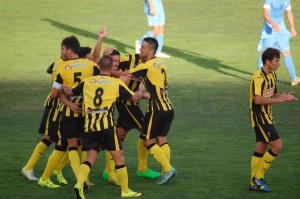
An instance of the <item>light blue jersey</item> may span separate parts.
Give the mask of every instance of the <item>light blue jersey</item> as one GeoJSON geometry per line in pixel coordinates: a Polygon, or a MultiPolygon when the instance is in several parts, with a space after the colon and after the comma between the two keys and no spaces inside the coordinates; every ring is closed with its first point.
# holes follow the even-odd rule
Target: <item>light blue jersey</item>
{"type": "Polygon", "coordinates": [[[262,51],[270,47],[276,48],[280,50],[281,51],[289,51],[290,49],[289,40],[291,36],[290,32],[288,31],[284,22],[284,17],[285,11],[287,11],[291,10],[291,5],[290,0],[265,0],[264,7],[263,5],[264,8],[269,10],[269,15],[272,20],[273,21],[279,25],[280,29],[279,33],[272,29],[272,27],[269,23],[265,22],[264,23],[263,28],[261,32],[261,39],[259,43],[258,50],[262,51]]]}
{"type": "Polygon", "coordinates": [[[144,0],[144,10],[146,14],[148,21],[148,25],[151,26],[164,26],[165,24],[165,16],[164,11],[163,4],[162,0],[153,0],[153,2],[155,10],[155,16],[152,16],[150,12],[150,7],[148,1],[149,0],[144,0]]]}

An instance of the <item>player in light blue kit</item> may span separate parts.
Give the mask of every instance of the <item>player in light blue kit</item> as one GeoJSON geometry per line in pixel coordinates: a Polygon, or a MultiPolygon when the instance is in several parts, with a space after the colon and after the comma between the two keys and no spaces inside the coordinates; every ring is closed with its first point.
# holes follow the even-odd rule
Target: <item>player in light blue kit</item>
{"type": "MultiPolygon", "coordinates": [[[[261,39],[259,43],[258,50],[262,52],[268,48],[275,48],[281,51],[282,55],[283,54],[285,65],[289,73],[291,81],[291,85],[295,86],[300,83],[300,78],[296,77],[295,67],[291,56],[289,40],[293,37],[296,37],[297,33],[295,28],[294,21],[290,0],[265,0],[264,7],[263,5],[264,11],[263,15],[265,20],[261,35],[261,39]],[[286,10],[287,15],[290,26],[290,33],[287,29],[284,22],[284,16],[286,10]]],[[[263,65],[260,56],[259,61],[259,69],[263,65]]]]}
{"type": "Polygon", "coordinates": [[[142,39],[136,41],[136,53],[139,53],[141,42],[145,37],[155,37],[158,42],[159,46],[157,50],[156,56],[158,57],[165,58],[170,58],[170,55],[167,54],[162,52],[162,49],[164,41],[164,33],[165,17],[163,4],[162,0],[144,0],[144,10],[146,14],[149,26],[152,27],[152,30],[147,32],[146,33],[142,39]]]}

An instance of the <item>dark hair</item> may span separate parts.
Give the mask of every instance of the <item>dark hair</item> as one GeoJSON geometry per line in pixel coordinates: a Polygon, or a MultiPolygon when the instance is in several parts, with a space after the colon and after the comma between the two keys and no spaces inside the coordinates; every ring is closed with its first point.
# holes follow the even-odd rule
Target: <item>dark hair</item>
{"type": "Polygon", "coordinates": [[[79,41],[78,40],[75,36],[72,35],[72,36],[67,37],[62,40],[61,45],[61,46],[65,46],[67,49],[71,49],[74,53],[78,54],[79,53],[80,45],[79,41]]]}
{"type": "Polygon", "coordinates": [[[78,56],[81,58],[86,58],[86,56],[90,54],[91,50],[91,48],[89,47],[80,47],[79,50],[78,56]]]}
{"type": "Polygon", "coordinates": [[[156,52],[158,48],[158,43],[156,39],[152,37],[147,37],[142,40],[146,42],[149,44],[150,44],[150,45],[155,51],[156,52]]]}
{"type": "Polygon", "coordinates": [[[116,49],[113,49],[111,53],[110,52],[110,56],[115,56],[116,55],[120,56],[120,52],[116,49]]]}
{"type": "Polygon", "coordinates": [[[113,62],[112,57],[109,55],[104,55],[99,61],[98,66],[99,64],[100,70],[110,70],[112,68],[113,62]]]}
{"type": "Polygon", "coordinates": [[[280,51],[277,49],[273,48],[269,48],[265,50],[262,54],[262,61],[264,65],[266,64],[266,60],[272,61],[272,60],[276,58],[280,59],[280,51]]]}

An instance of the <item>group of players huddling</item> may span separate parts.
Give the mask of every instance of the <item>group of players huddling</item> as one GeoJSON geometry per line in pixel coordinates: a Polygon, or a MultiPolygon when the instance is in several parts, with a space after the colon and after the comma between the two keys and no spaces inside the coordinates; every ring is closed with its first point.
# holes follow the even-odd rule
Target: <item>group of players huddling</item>
{"type": "Polygon", "coordinates": [[[168,144],[167,136],[174,117],[174,111],[173,106],[168,96],[168,83],[166,73],[166,66],[160,59],[155,57],[158,44],[156,38],[148,37],[143,39],[139,54],[133,54],[121,55],[117,49],[105,49],[102,57],[99,57],[103,38],[107,35],[106,30],[101,30],[94,51],[87,47],[81,47],[78,39],[74,36],[65,37],[61,43],[61,57],[48,67],[47,72],[52,75],[52,89],[45,103],[45,108],[39,131],[43,136],[42,140],[37,144],[31,156],[22,170],[23,175],[30,180],[36,180],[39,186],[49,188],[57,188],[68,183],[61,171],[69,162],[77,182],[73,188],[77,198],[85,198],[84,193],[90,185],[94,185],[89,180],[88,176],[91,168],[95,163],[97,154],[101,150],[105,150],[106,166],[102,176],[106,180],[121,187],[121,197],[138,197],[143,194],[131,190],[128,185],[128,176],[123,154],[122,145],[128,131],[136,128],[140,133],[138,140],[138,163],[136,175],[141,178],[158,179],[156,185],[163,185],[169,182],[175,175],[176,171],[170,162],[170,148],[168,144]],[[55,148],[49,158],[45,170],[40,178],[35,177],[33,170],[40,158],[51,144],[55,144],[55,148]],[[156,172],[147,166],[149,152],[162,167],[161,172],[156,172]],[[148,106],[145,115],[138,104],[141,99],[148,100],[148,106]],[[114,114],[115,106],[118,111],[118,118],[115,123],[114,114]],[[53,183],[49,177],[56,176],[57,184],[53,183]]]}

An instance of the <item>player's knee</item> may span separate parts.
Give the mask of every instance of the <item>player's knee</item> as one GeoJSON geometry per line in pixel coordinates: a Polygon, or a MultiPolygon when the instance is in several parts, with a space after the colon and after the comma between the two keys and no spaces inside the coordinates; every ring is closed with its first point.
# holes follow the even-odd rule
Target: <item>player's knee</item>
{"type": "Polygon", "coordinates": [[[68,147],[77,147],[78,145],[78,139],[76,138],[71,138],[73,139],[68,139],[68,147]]]}
{"type": "Polygon", "coordinates": [[[278,140],[278,141],[272,144],[271,149],[275,154],[278,154],[282,151],[283,145],[281,140],[278,140]]]}
{"type": "Polygon", "coordinates": [[[264,154],[267,150],[267,144],[262,142],[257,142],[256,145],[256,152],[261,153],[259,154],[264,154]]]}
{"type": "Polygon", "coordinates": [[[144,140],[143,144],[144,144],[145,147],[149,149],[149,147],[155,144],[156,143],[155,139],[152,139],[148,140],[144,140]]]}
{"type": "Polygon", "coordinates": [[[168,142],[167,137],[165,136],[161,136],[157,137],[157,143],[160,145],[162,145],[168,142]]]}
{"type": "Polygon", "coordinates": [[[126,137],[127,133],[125,129],[123,128],[119,128],[117,129],[118,135],[118,137],[122,140],[124,140],[126,137]]]}

